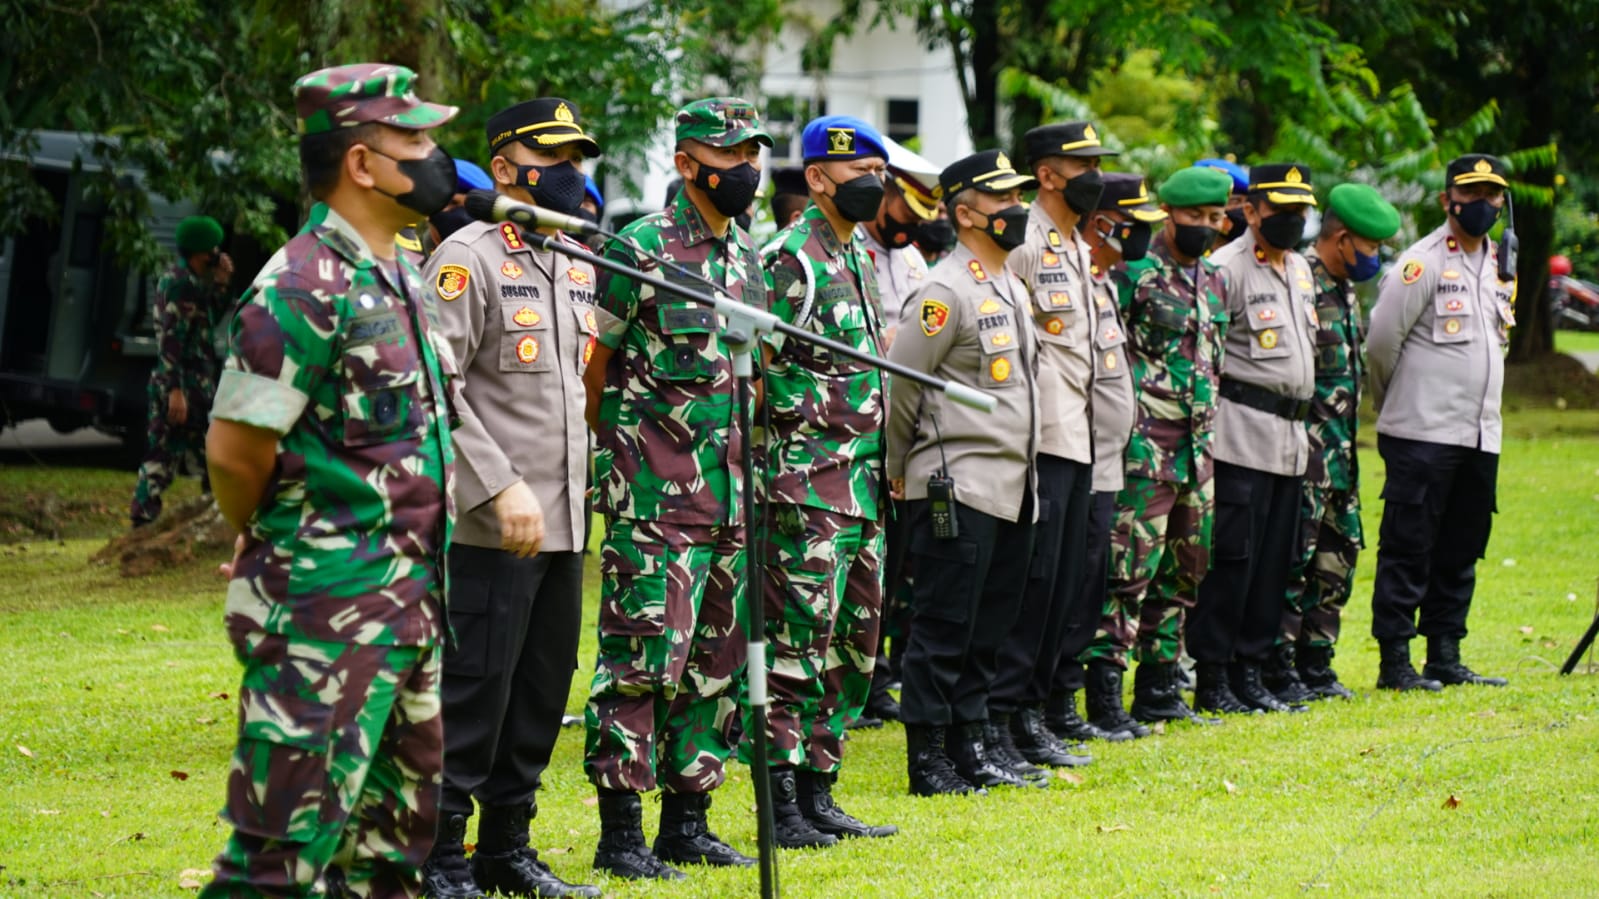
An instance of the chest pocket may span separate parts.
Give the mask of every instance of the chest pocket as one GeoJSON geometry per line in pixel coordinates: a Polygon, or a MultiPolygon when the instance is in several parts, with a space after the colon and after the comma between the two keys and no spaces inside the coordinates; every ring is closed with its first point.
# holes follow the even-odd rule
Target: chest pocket
{"type": "Polygon", "coordinates": [[[1250,359],[1271,359],[1288,357],[1291,352],[1289,341],[1294,337],[1293,323],[1287,320],[1288,313],[1282,304],[1276,301],[1250,306],[1246,311],[1248,320],[1250,359]]]}
{"type": "Polygon", "coordinates": [[[1113,315],[1105,314],[1099,319],[1094,337],[1095,357],[1095,377],[1108,379],[1124,377],[1127,368],[1124,346],[1127,340],[1126,334],[1113,315]]]}
{"type": "Polygon", "coordinates": [[[1440,283],[1440,292],[1435,296],[1432,335],[1434,342],[1440,344],[1459,344],[1471,342],[1472,337],[1472,317],[1475,313],[1474,304],[1468,289],[1454,281],[1444,280],[1440,283]],[[1451,285],[1462,287],[1459,291],[1441,292],[1451,285]]]}
{"type": "Polygon", "coordinates": [[[1038,273],[1039,284],[1033,293],[1033,302],[1038,335],[1041,341],[1064,346],[1075,346],[1079,339],[1074,330],[1077,315],[1083,314],[1068,275],[1064,270],[1044,268],[1038,273]],[[1048,283],[1051,278],[1058,279],[1053,283],[1048,283]]]}
{"type": "MultiPolygon", "coordinates": [[[[832,284],[820,290],[817,295],[815,311],[812,317],[811,330],[824,337],[866,352],[872,352],[866,311],[853,288],[846,284],[832,284]]],[[[865,368],[865,364],[817,345],[807,347],[812,358],[819,363],[841,370],[855,371],[865,368]]]]}
{"type": "Polygon", "coordinates": [[[551,315],[547,309],[538,308],[538,304],[520,301],[500,303],[500,310],[503,331],[500,343],[500,372],[542,373],[554,370],[555,362],[552,352],[555,339],[551,315]]]}
{"type": "Polygon", "coordinates": [[[718,320],[714,310],[692,303],[659,305],[657,312],[661,344],[653,354],[655,377],[669,381],[710,381],[716,374],[716,365],[718,320]]]}
{"type": "Polygon", "coordinates": [[[419,439],[425,427],[422,362],[417,353],[416,344],[401,313],[388,306],[354,316],[345,332],[342,359],[343,376],[340,409],[343,420],[343,442],[349,446],[367,446],[386,442],[419,439]]]}
{"type": "Polygon", "coordinates": [[[1340,330],[1343,323],[1343,312],[1338,306],[1317,306],[1317,327],[1315,333],[1317,368],[1318,374],[1327,375],[1345,374],[1348,368],[1348,348],[1340,330]]]}
{"type": "Polygon", "coordinates": [[[984,387],[1001,388],[1016,386],[1024,379],[1024,373],[1019,370],[1020,358],[1019,336],[1011,313],[1007,312],[992,317],[1005,319],[987,328],[980,328],[978,334],[981,351],[980,362],[982,369],[979,380],[984,387]]]}

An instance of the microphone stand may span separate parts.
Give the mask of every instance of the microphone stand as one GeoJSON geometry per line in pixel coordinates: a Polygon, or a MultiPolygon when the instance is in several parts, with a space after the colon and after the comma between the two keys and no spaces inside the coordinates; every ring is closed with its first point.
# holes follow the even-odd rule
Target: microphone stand
{"type": "Polygon", "coordinates": [[[745,619],[748,623],[748,697],[753,725],[745,731],[751,742],[752,778],[756,802],[760,887],[762,899],[776,899],[778,888],[773,815],[767,756],[767,678],[762,564],[754,542],[755,508],[752,408],[753,400],[754,353],[760,333],[777,333],[825,347],[831,351],[942,392],[954,402],[991,412],[998,402],[993,396],[965,385],[947,381],[826,338],[780,320],[771,313],[732,299],[719,290],[703,293],[586,250],[560,242],[531,228],[523,229],[523,240],[540,249],[585,261],[599,268],[712,308],[726,320],[721,332],[733,353],[733,369],[737,384],[739,425],[743,433],[741,462],[745,474],[742,495],[746,543],[745,619]]]}

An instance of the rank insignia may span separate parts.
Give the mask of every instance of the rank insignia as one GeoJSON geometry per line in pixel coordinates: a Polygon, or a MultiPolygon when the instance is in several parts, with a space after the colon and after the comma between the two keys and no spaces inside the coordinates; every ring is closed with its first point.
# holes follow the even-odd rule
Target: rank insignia
{"type": "Polygon", "coordinates": [[[455,300],[466,291],[469,281],[470,273],[466,267],[454,264],[447,264],[442,266],[436,278],[435,285],[438,296],[446,302],[455,300]]]}
{"type": "Polygon", "coordinates": [[[1057,253],[1046,251],[1042,254],[1041,263],[1045,266],[1058,266],[1060,263],[1060,257],[1057,253]]]}
{"type": "Polygon", "coordinates": [[[1261,308],[1257,313],[1257,318],[1262,321],[1271,321],[1275,319],[1277,314],[1275,309],[1270,307],[1261,308]]]}
{"type": "Polygon", "coordinates": [[[1051,317],[1047,322],[1045,326],[1045,330],[1052,335],[1058,335],[1064,331],[1064,322],[1058,317],[1051,317]]]}
{"type": "Polygon", "coordinates": [[[1459,279],[1461,276],[1460,272],[1452,269],[1447,269],[1441,272],[1441,278],[1452,280],[1459,279]]]}
{"type": "Polygon", "coordinates": [[[1047,234],[1047,238],[1050,246],[1058,248],[1062,245],[1062,240],[1058,232],[1054,229],[1050,229],[1047,234]]]}
{"type": "Polygon", "coordinates": [[[1278,343],[1278,337],[1275,329],[1265,329],[1260,332],[1257,338],[1259,345],[1262,349],[1270,350],[1275,348],[1278,343]]]}
{"type": "Polygon", "coordinates": [[[1446,311],[1451,312],[1458,312],[1464,308],[1464,304],[1462,300],[1456,299],[1451,299],[1445,305],[1446,311]]]}
{"type": "Polygon", "coordinates": [[[994,298],[987,298],[978,306],[978,311],[983,314],[990,314],[999,312],[1002,307],[994,298]]]}
{"type": "Polygon", "coordinates": [[[1007,346],[1012,343],[1013,339],[1009,333],[1001,331],[993,335],[990,340],[991,344],[995,346],[1007,346]]]}
{"type": "Polygon", "coordinates": [[[537,339],[531,335],[522,337],[517,343],[515,349],[518,361],[525,365],[530,365],[536,362],[540,354],[540,345],[537,339]]]}
{"type": "Polygon", "coordinates": [[[1052,308],[1070,308],[1072,304],[1071,296],[1068,292],[1060,291],[1049,293],[1049,301],[1052,308]]]}
{"type": "Polygon", "coordinates": [[[1446,238],[1446,247],[1449,252],[1454,253],[1459,252],[1459,242],[1452,236],[1446,238]]]}
{"type": "Polygon", "coordinates": [[[514,280],[520,278],[524,273],[524,269],[513,260],[506,260],[502,265],[500,269],[501,273],[506,277],[514,280]]]}
{"type": "Polygon", "coordinates": [[[985,270],[980,261],[974,259],[969,261],[968,266],[969,270],[976,280],[981,281],[986,281],[988,277],[985,270]]]}
{"type": "Polygon", "coordinates": [[[1424,271],[1424,267],[1423,263],[1417,260],[1412,260],[1405,263],[1401,270],[1401,278],[1403,283],[1407,285],[1415,283],[1420,277],[1424,271]]]}
{"type": "Polygon", "coordinates": [[[1117,328],[1106,328],[1102,335],[1102,342],[1108,344],[1118,339],[1121,335],[1117,328]]]}
{"type": "Polygon", "coordinates": [[[508,249],[513,250],[521,250],[525,245],[521,238],[517,227],[512,222],[505,222],[500,225],[499,230],[503,241],[508,249]]]}
{"type": "Polygon", "coordinates": [[[1461,320],[1457,318],[1450,318],[1445,321],[1444,326],[1445,333],[1452,335],[1459,333],[1461,329],[1461,320]]]}
{"type": "Polygon", "coordinates": [[[990,364],[990,374],[993,380],[997,382],[1004,382],[1010,377],[1011,371],[1011,363],[1007,358],[1001,357],[993,360],[990,364]]]}
{"type": "Polygon", "coordinates": [[[1107,352],[1104,356],[1104,368],[1109,371],[1115,370],[1118,365],[1116,354],[1113,352],[1107,352]]]}
{"type": "Polygon", "coordinates": [[[591,278],[588,273],[575,267],[567,269],[567,276],[571,283],[581,286],[588,286],[591,282],[591,278]]]}
{"type": "Polygon", "coordinates": [[[531,327],[535,326],[541,322],[542,318],[538,312],[527,306],[522,306],[513,314],[512,319],[514,323],[523,327],[531,327]]]}
{"type": "Polygon", "coordinates": [[[1298,283],[1301,288],[1308,290],[1312,288],[1312,283],[1308,280],[1301,279],[1298,283]]]}
{"type": "Polygon", "coordinates": [[[1266,254],[1263,248],[1257,245],[1254,249],[1254,257],[1257,263],[1266,263],[1267,259],[1266,254]]]}
{"type": "Polygon", "coordinates": [[[924,299],[920,310],[921,328],[926,336],[931,337],[941,332],[946,325],[949,313],[949,307],[941,301],[930,299],[924,299]]]}

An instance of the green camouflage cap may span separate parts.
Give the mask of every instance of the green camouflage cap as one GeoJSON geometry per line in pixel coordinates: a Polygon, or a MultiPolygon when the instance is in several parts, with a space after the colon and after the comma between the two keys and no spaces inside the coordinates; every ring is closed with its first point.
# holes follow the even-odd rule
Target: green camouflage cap
{"type": "Polygon", "coordinates": [[[411,130],[429,129],[445,123],[456,115],[458,108],[421,101],[412,90],[417,75],[408,68],[386,64],[362,63],[325,68],[303,76],[296,81],[293,90],[300,134],[317,134],[368,123],[378,123],[411,130]]]}
{"type": "Polygon", "coordinates": [[[675,116],[677,141],[694,140],[716,147],[732,146],[752,138],[769,147],[773,146],[773,140],[761,126],[758,110],[753,103],[738,97],[715,97],[694,102],[680,109],[675,116]]]}

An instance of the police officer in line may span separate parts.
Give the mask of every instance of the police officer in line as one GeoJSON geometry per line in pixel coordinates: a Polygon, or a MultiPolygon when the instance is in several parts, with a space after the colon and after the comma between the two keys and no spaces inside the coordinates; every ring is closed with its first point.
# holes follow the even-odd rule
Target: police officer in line
{"type": "Polygon", "coordinates": [[[1350,595],[1358,553],[1363,544],[1360,514],[1356,436],[1361,379],[1364,372],[1361,312],[1353,285],[1374,278],[1380,269],[1380,244],[1398,232],[1400,213],[1369,185],[1344,183],[1330,190],[1319,236],[1306,256],[1316,282],[1316,386],[1308,423],[1310,454],[1301,501],[1301,532],[1299,552],[1292,569],[1275,664],[1269,668],[1265,684],[1282,700],[1290,703],[1325,697],[1352,698],[1354,694],[1340,682],[1331,664],[1343,608],[1350,595]]]}
{"type": "MultiPolygon", "coordinates": [[[[1143,260],[1124,262],[1131,289],[1119,293],[1131,360],[1136,422],[1124,455],[1124,487],[1117,494],[1107,601],[1099,628],[1084,655],[1089,669],[1087,705],[1090,722],[1103,731],[1136,738],[1151,732],[1123,708],[1119,670],[1127,666],[1130,651],[1139,664],[1139,709],[1146,718],[1191,718],[1178,693],[1176,677],[1187,615],[1210,563],[1213,510],[1213,438],[1222,343],[1227,327],[1220,276],[1206,255],[1225,221],[1224,209],[1231,183],[1225,174],[1197,166],[1176,172],[1161,185],[1158,198],[1168,217],[1143,260]],[[1119,671],[1113,678],[1101,672],[1110,667],[1119,671]]],[[[1225,669],[1220,669],[1220,687],[1225,690],[1225,669]]]]}
{"type": "Polygon", "coordinates": [[[1103,343],[1092,287],[1093,268],[1088,245],[1079,234],[1078,223],[1097,209],[1103,187],[1100,160],[1117,153],[1102,145],[1092,124],[1079,121],[1035,127],[1023,135],[1029,166],[1040,186],[1029,211],[1025,243],[1009,256],[1008,267],[1028,287],[1034,328],[1039,344],[1039,395],[1041,427],[1037,453],[1038,513],[1033,560],[1021,609],[999,655],[999,666],[990,697],[990,757],[1030,775],[1028,763],[1057,766],[1086,764],[1089,759],[1071,752],[1044,725],[1044,710],[1069,623],[1094,618],[1081,612],[1084,554],[1087,537],[1093,460],[1090,400],[1098,342],[1103,343]]]}
{"type": "Polygon", "coordinates": [[[443,746],[438,680],[446,632],[443,559],[454,521],[452,428],[459,388],[449,347],[438,333],[420,275],[395,241],[399,229],[442,208],[454,192],[454,165],[428,134],[457,111],[417,99],[411,70],[386,64],[353,64],[310,72],[293,85],[301,163],[308,192],[325,206],[322,220],[295,236],[239,302],[207,439],[214,492],[221,514],[240,532],[225,605],[225,628],[244,669],[239,694],[239,736],[228,778],[225,819],[233,828],[201,896],[310,895],[323,878],[331,895],[411,896],[420,890],[419,871],[434,841],[443,746]]]}
{"type": "MultiPolygon", "coordinates": [[[[456,640],[445,656],[443,679],[446,763],[441,801],[442,828],[424,875],[435,899],[487,895],[599,895],[598,888],[567,883],[551,872],[529,843],[529,820],[537,814],[535,793],[559,733],[581,628],[585,499],[589,454],[583,373],[596,341],[593,266],[554,252],[535,249],[518,224],[472,222],[454,231],[432,253],[425,269],[443,334],[450,343],[463,378],[462,425],[456,430],[458,523],[449,553],[451,623],[456,640]],[[468,867],[462,845],[475,799],[482,809],[475,852],[468,867]]],[[[496,112],[486,123],[495,190],[513,200],[572,215],[585,194],[582,158],[599,155],[599,146],[584,131],[577,107],[561,98],[539,98],[496,112]]],[[[577,243],[550,229],[542,232],[574,247],[577,243]]]]}
{"type": "Polygon", "coordinates": [[[1514,320],[1515,280],[1487,236],[1505,206],[1506,165],[1493,155],[1469,154],[1449,162],[1440,201],[1448,221],[1406,250],[1386,276],[1372,314],[1367,346],[1371,385],[1378,410],[1378,448],[1387,468],[1373,599],[1372,632],[1382,648],[1379,688],[1439,690],[1441,685],[1478,684],[1504,686],[1506,679],[1479,675],[1460,661],[1460,647],[1474,590],[1475,564],[1486,552],[1495,504],[1502,423],[1503,355],[1514,320]],[[1418,632],[1427,637],[1427,662],[1419,676],[1410,663],[1409,642],[1418,632]]]}
{"type": "Polygon", "coordinates": [[[1247,169],[1229,160],[1222,158],[1209,158],[1196,161],[1193,166],[1213,169],[1229,176],[1232,182],[1231,190],[1226,207],[1226,224],[1217,239],[1217,247],[1223,246],[1242,236],[1248,227],[1243,209],[1249,188],[1249,174],[1247,169]]]}
{"type": "MultiPolygon", "coordinates": [[[[887,385],[881,370],[804,341],[768,334],[764,395],[771,428],[765,435],[765,601],[771,700],[767,716],[776,843],[787,848],[831,845],[841,838],[889,836],[898,828],[863,824],[834,803],[831,793],[843,760],[845,725],[862,714],[872,679],[882,601],[883,518],[889,507],[883,467],[887,385]]],[[[855,226],[876,217],[884,196],[883,171],[888,154],[877,131],[861,119],[830,115],[809,121],[801,135],[809,202],[794,225],[778,233],[763,251],[772,312],[781,321],[876,357],[883,354],[883,317],[873,264],[855,226]]]]}
{"type": "MultiPolygon", "coordinates": [[[[743,442],[751,437],[739,426],[731,353],[712,308],[602,271],[597,288],[598,341],[586,372],[588,422],[598,437],[594,467],[599,509],[606,516],[597,661],[588,703],[585,771],[596,788],[602,829],[594,867],[624,878],[677,879],[685,876],[666,862],[748,867],[756,862],[729,846],[708,829],[709,793],[723,783],[747,643],[736,612],[745,586],[746,523],[742,516],[743,442]],[[662,788],[660,831],[652,853],[644,841],[640,792],[662,788]]],[[[713,281],[731,298],[765,309],[767,297],[759,260],[747,233],[733,221],[749,207],[759,183],[761,147],[773,145],[753,104],[738,97],[717,97],[691,103],[677,112],[675,166],[684,182],[667,209],[635,221],[604,246],[606,257],[695,285],[676,271],[681,268],[713,281]],[[644,252],[670,260],[667,266],[648,259],[644,252]]]]}
{"type": "Polygon", "coordinates": [[[1019,611],[1030,559],[1035,508],[1035,458],[1039,437],[1037,345],[1030,322],[1027,289],[1006,267],[1007,255],[1025,241],[1028,212],[1019,191],[1037,186],[1033,178],[1016,173],[1003,152],[990,150],[963,158],[941,172],[940,187],[960,234],[960,246],[928,278],[907,304],[904,325],[889,354],[892,361],[989,392],[999,403],[991,413],[960,406],[904,378],[891,379],[887,468],[895,496],[908,499],[909,552],[916,574],[910,635],[903,666],[902,719],[905,723],[910,791],[918,796],[962,792],[1021,780],[988,760],[983,731],[997,654],[1019,611]]]}
{"type": "Polygon", "coordinates": [[[1201,584],[1187,633],[1187,650],[1201,666],[1228,665],[1228,683],[1234,696],[1250,708],[1273,712],[1305,709],[1283,703],[1261,681],[1279,630],[1289,570],[1296,552],[1302,480],[1310,451],[1304,423],[1314,388],[1315,288],[1308,262],[1293,249],[1303,237],[1306,211],[1315,204],[1307,166],[1294,163],[1254,165],[1244,209],[1249,232],[1210,255],[1226,281],[1226,304],[1230,316],[1216,421],[1216,514],[1211,570],[1201,584]]]}

